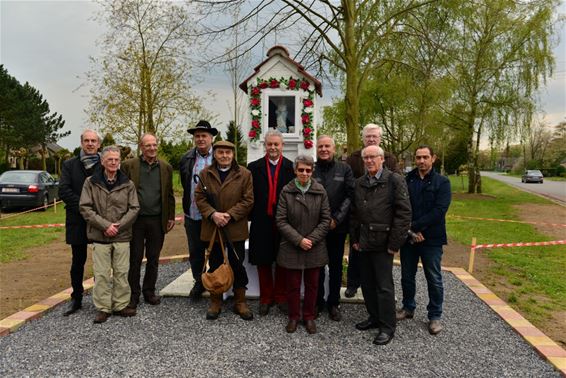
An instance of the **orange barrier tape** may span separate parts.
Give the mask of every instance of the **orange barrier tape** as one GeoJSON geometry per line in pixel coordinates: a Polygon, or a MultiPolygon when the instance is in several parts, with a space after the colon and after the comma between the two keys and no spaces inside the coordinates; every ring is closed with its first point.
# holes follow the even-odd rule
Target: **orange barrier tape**
{"type": "Polygon", "coordinates": [[[473,245],[470,247],[477,249],[484,248],[488,248],[511,247],[516,247],[537,246],[560,245],[566,244],[566,240],[556,240],[558,241],[536,242],[529,242],[509,243],[487,244],[483,244],[473,245]]]}
{"type": "Polygon", "coordinates": [[[522,221],[510,220],[501,219],[489,218],[471,217],[455,215],[448,215],[449,218],[458,218],[474,220],[478,220],[495,221],[499,222],[518,223],[528,224],[543,225],[557,227],[566,227],[566,224],[553,223],[537,222],[522,221]]]}

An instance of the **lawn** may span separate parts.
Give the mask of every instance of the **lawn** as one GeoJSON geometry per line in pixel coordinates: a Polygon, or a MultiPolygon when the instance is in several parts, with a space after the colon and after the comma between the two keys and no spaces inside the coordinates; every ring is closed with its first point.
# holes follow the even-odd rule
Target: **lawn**
{"type": "MultiPolygon", "coordinates": [[[[493,263],[489,268],[489,273],[506,279],[509,290],[505,291],[503,298],[536,323],[549,318],[552,311],[566,311],[566,281],[563,276],[566,269],[566,248],[562,246],[545,246],[543,247],[524,247],[489,249],[481,249],[478,253],[486,254],[493,263]]],[[[514,220],[519,220],[514,206],[524,203],[551,204],[547,200],[513,188],[503,183],[487,178],[482,178],[484,195],[465,195],[466,187],[459,177],[451,177],[453,188],[454,198],[450,208],[447,226],[449,235],[462,244],[470,245],[472,237],[477,237],[477,244],[546,241],[553,239],[536,231],[532,225],[524,224],[461,219],[449,217],[453,215],[514,220]]]]}

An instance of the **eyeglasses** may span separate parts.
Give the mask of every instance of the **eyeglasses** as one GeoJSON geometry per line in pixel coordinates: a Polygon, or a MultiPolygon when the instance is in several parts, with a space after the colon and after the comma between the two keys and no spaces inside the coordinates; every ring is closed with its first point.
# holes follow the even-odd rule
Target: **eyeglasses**
{"type": "Polygon", "coordinates": [[[363,156],[362,159],[365,160],[373,160],[382,155],[366,155],[368,156],[363,156]]]}
{"type": "Polygon", "coordinates": [[[311,173],[312,171],[312,169],[308,168],[297,168],[297,171],[300,173],[311,173]]]}

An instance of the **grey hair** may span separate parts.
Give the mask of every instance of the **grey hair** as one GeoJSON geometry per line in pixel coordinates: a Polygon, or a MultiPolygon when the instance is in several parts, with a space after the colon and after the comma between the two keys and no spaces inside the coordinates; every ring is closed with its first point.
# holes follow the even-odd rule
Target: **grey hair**
{"type": "Polygon", "coordinates": [[[151,136],[155,138],[157,143],[158,141],[157,142],[157,137],[156,135],[152,133],[147,132],[142,134],[139,140],[139,144],[142,145],[143,139],[147,136],[151,136]]]}
{"type": "Polygon", "coordinates": [[[362,132],[362,136],[365,136],[368,131],[371,130],[378,130],[380,137],[382,136],[382,128],[376,124],[371,123],[369,124],[368,124],[364,127],[362,132]]]}
{"type": "Polygon", "coordinates": [[[101,155],[103,159],[105,155],[110,152],[117,152],[121,155],[121,151],[119,147],[115,145],[110,145],[112,146],[108,146],[104,147],[101,154],[101,155]]]}
{"type": "Polygon", "coordinates": [[[373,145],[369,146],[368,146],[364,148],[363,148],[361,152],[362,158],[365,156],[365,152],[368,148],[372,147],[377,148],[377,155],[380,156],[384,157],[384,151],[381,147],[373,145]]]}
{"type": "Polygon", "coordinates": [[[264,135],[264,142],[267,142],[267,138],[270,137],[275,136],[281,138],[282,142],[283,140],[283,134],[279,131],[275,129],[271,129],[271,127],[264,135]]]}
{"type": "Polygon", "coordinates": [[[312,156],[302,154],[297,156],[294,161],[293,168],[295,171],[297,168],[298,164],[304,164],[309,166],[314,169],[314,160],[312,156]]]}
{"type": "Polygon", "coordinates": [[[335,142],[333,137],[328,135],[321,135],[317,137],[317,145],[321,139],[325,138],[329,138],[331,141],[331,145],[334,146],[335,146],[335,142]]]}
{"type": "Polygon", "coordinates": [[[80,136],[80,140],[81,142],[83,141],[83,137],[87,132],[91,132],[95,134],[97,137],[100,144],[102,142],[102,138],[100,134],[95,130],[87,128],[88,129],[83,130],[83,131],[80,136]]]}

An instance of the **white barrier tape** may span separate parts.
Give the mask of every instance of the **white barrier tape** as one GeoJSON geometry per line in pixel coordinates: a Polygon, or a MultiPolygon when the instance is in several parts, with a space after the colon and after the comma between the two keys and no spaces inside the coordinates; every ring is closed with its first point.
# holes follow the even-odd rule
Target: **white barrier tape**
{"type": "Polygon", "coordinates": [[[36,211],[40,209],[47,208],[54,206],[55,204],[59,204],[63,202],[64,201],[60,200],[54,203],[50,203],[47,207],[43,206],[43,205],[36,208],[32,209],[17,213],[11,214],[6,216],[2,215],[2,217],[0,218],[0,222],[1,220],[10,218],[24,214],[36,211]]]}
{"type": "Polygon", "coordinates": [[[566,244],[566,240],[556,240],[558,241],[536,242],[511,243],[486,244],[471,245],[471,248],[480,249],[485,248],[489,248],[512,247],[517,247],[538,246],[561,245],[566,244]]]}
{"type": "MultiPolygon", "coordinates": [[[[0,230],[5,229],[32,229],[51,228],[64,227],[65,225],[64,223],[61,223],[57,224],[48,224],[30,225],[8,226],[0,226],[0,230]]],[[[183,216],[175,216],[175,221],[179,222],[180,224],[183,219],[183,216]]]]}
{"type": "Polygon", "coordinates": [[[501,219],[489,218],[471,217],[455,215],[448,215],[449,218],[458,218],[474,220],[478,220],[495,221],[499,222],[518,223],[528,224],[543,225],[557,227],[566,227],[566,224],[553,223],[539,222],[519,221],[515,220],[509,220],[501,219]]]}

